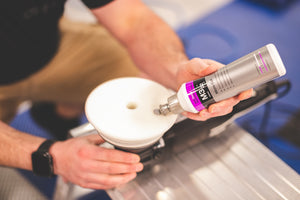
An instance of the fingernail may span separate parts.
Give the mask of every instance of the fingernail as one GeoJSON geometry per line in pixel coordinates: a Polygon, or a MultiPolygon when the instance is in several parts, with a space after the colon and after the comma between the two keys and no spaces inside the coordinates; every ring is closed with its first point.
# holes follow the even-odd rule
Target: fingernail
{"type": "Polygon", "coordinates": [[[137,172],[142,171],[144,167],[143,164],[139,163],[136,168],[136,170],[137,172]]]}
{"type": "Polygon", "coordinates": [[[141,162],[140,161],[140,156],[135,154],[132,158],[132,162],[135,163],[141,162]]]}

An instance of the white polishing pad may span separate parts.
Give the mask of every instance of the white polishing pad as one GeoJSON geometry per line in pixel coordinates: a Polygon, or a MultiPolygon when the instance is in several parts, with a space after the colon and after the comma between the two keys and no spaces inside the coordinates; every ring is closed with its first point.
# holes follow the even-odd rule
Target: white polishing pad
{"type": "Polygon", "coordinates": [[[143,148],[155,143],[174,123],[178,115],[171,114],[167,116],[162,116],[154,114],[153,110],[158,108],[160,104],[165,104],[168,97],[172,95],[172,92],[158,83],[146,79],[138,78],[119,78],[104,83],[95,88],[88,97],[86,102],[85,109],[86,114],[89,121],[98,131],[101,136],[108,142],[119,147],[135,149],[138,148],[143,148]]]}

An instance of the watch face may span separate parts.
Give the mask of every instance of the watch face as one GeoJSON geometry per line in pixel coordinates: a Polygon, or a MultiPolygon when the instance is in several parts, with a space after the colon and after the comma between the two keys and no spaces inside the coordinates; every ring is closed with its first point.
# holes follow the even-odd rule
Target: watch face
{"type": "Polygon", "coordinates": [[[53,167],[52,158],[50,154],[46,152],[34,152],[32,155],[32,164],[33,172],[37,175],[42,176],[46,176],[51,177],[53,174],[53,167]]]}

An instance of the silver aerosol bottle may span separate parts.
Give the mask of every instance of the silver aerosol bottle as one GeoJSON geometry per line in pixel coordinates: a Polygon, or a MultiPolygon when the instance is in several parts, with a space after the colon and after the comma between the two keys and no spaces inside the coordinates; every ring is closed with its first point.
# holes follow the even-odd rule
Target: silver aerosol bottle
{"type": "Polygon", "coordinates": [[[220,69],[214,73],[205,77],[182,84],[178,92],[174,95],[168,98],[166,104],[160,105],[159,109],[154,110],[155,113],[165,115],[169,113],[177,114],[183,111],[197,113],[207,107],[211,104],[234,96],[241,92],[267,82],[284,75],[286,70],[279,54],[276,48],[273,44],[269,44],[244,56],[220,69]]]}

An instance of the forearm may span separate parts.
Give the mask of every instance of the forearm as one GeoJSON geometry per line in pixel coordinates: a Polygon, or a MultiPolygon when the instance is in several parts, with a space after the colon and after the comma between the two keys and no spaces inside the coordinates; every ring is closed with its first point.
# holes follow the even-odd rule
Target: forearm
{"type": "MultiPolygon", "coordinates": [[[[104,142],[99,135],[95,134],[86,136],[69,139],[65,141],[54,143],[49,150],[49,152],[53,159],[54,173],[61,176],[66,180],[80,186],[95,189],[109,189],[128,182],[136,176],[136,172],[143,170],[143,165],[139,163],[140,159],[138,155],[112,149],[107,149],[97,146],[104,142]]],[[[14,129],[0,121],[0,165],[5,166],[18,168],[32,170],[31,154],[38,149],[45,139],[27,134],[14,129]]]]}
{"type": "Polygon", "coordinates": [[[135,38],[131,40],[125,40],[128,42],[126,45],[135,63],[144,71],[157,81],[173,89],[177,89],[176,75],[178,67],[181,63],[185,63],[187,59],[186,55],[185,55],[183,46],[180,40],[169,26],[168,26],[157,17],[150,12],[144,15],[144,20],[140,22],[142,25],[137,27],[133,30],[139,34],[133,34],[135,38]]]}
{"type": "Polygon", "coordinates": [[[173,30],[147,7],[141,2],[137,0],[117,0],[104,8],[102,8],[93,10],[95,15],[101,23],[105,25],[127,48],[136,65],[157,81],[173,89],[177,87],[175,78],[178,66],[188,60],[185,54],[183,45],[180,39],[173,30]],[[117,18],[117,22],[111,23],[110,18],[114,19],[117,18]]]}
{"type": "Polygon", "coordinates": [[[0,121],[0,165],[19,168],[23,169],[32,170],[31,157],[31,153],[38,149],[39,145],[46,139],[37,137],[24,133],[10,127],[6,124],[0,121]]]}

